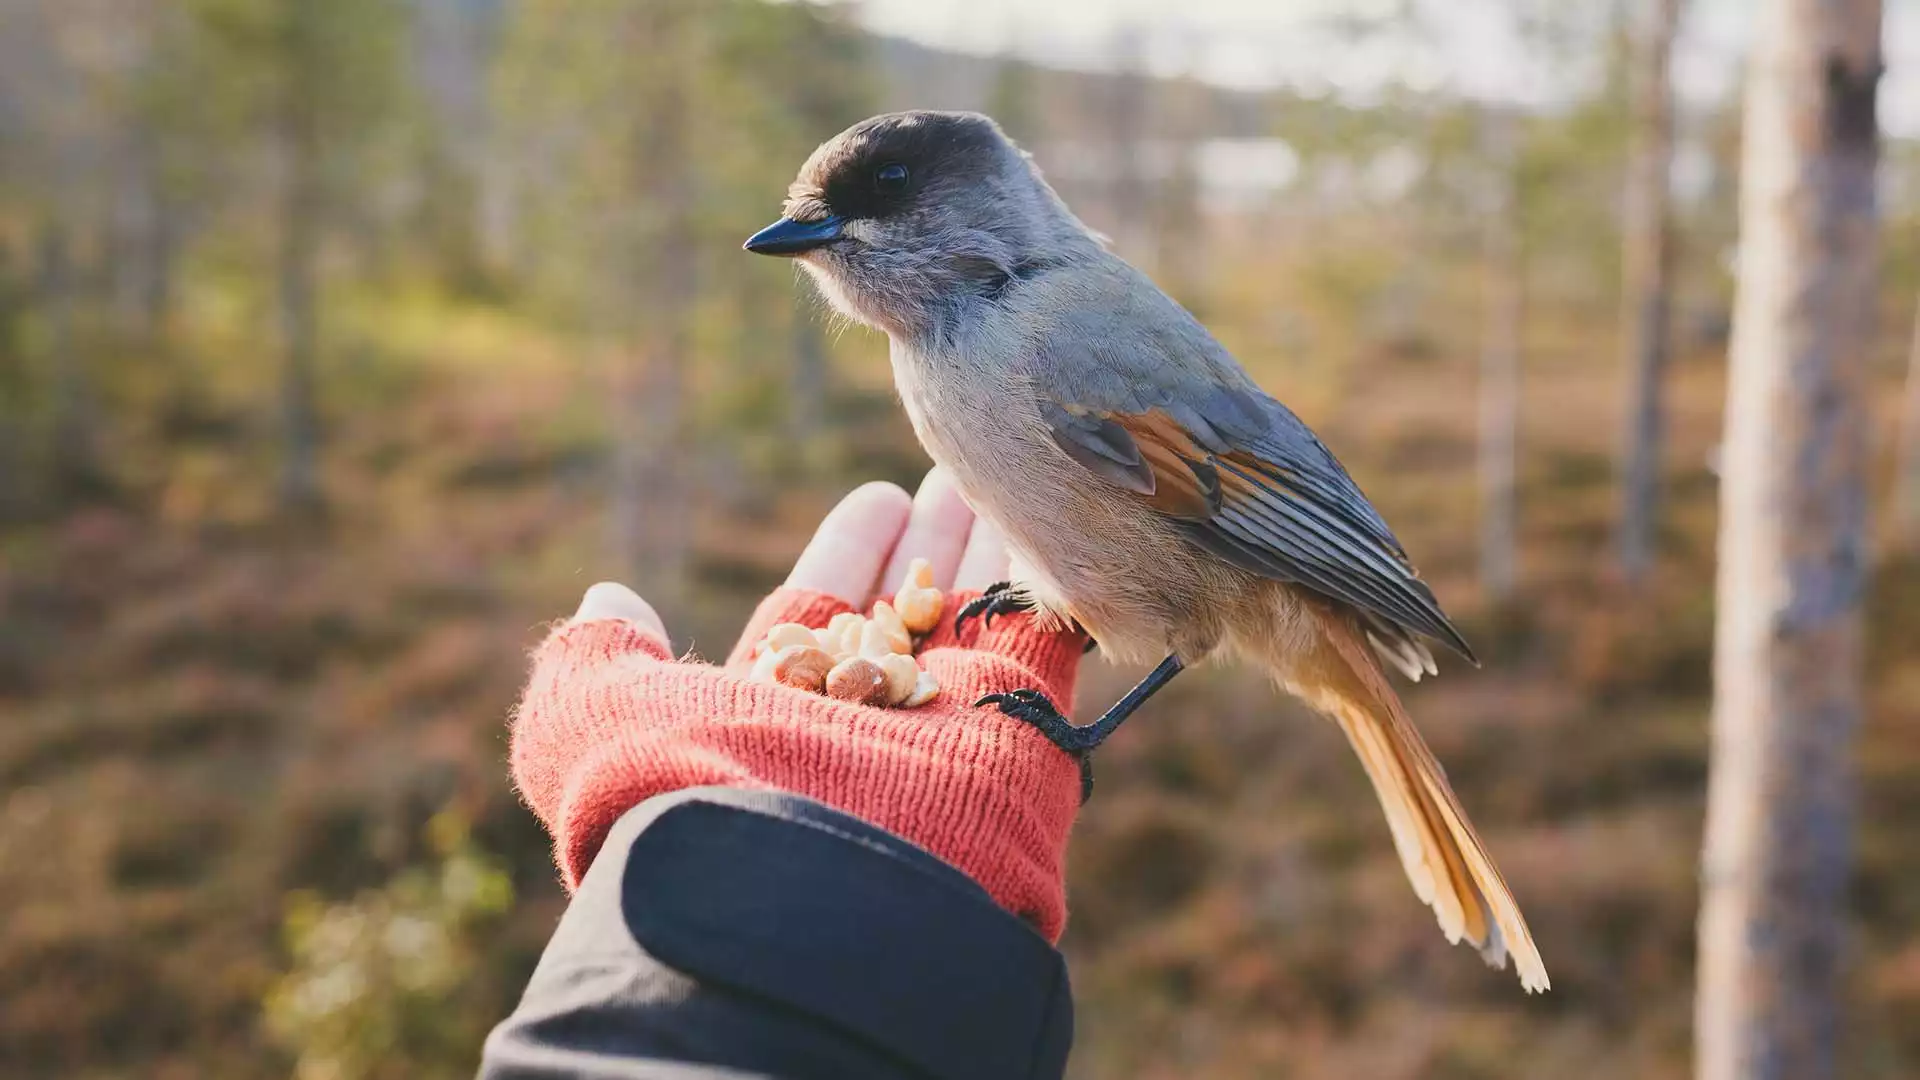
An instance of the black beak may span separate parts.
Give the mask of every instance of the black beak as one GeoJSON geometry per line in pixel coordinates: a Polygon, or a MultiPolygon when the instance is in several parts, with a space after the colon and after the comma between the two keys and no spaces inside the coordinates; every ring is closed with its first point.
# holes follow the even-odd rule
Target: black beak
{"type": "Polygon", "coordinates": [[[842,219],[837,216],[829,216],[818,221],[801,222],[784,217],[751,236],[744,244],[745,251],[772,256],[792,256],[818,248],[839,239],[842,234],[842,219]]]}

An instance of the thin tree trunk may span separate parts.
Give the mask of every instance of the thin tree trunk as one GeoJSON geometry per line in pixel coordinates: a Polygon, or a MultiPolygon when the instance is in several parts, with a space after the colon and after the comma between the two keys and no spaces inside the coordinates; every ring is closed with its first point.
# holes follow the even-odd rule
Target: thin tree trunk
{"type": "Polygon", "coordinates": [[[317,126],[308,75],[310,43],[301,4],[293,7],[287,92],[282,106],[283,176],[278,274],[283,362],[281,393],[283,454],[279,490],[282,509],[299,513],[317,511],[323,503],[318,464],[321,436],[317,405],[315,368],[318,348],[319,302],[317,258],[323,208],[317,126]]]}
{"type": "Polygon", "coordinates": [[[68,234],[63,224],[47,224],[40,239],[39,302],[46,324],[46,348],[50,375],[52,466],[55,491],[63,495],[88,489],[98,476],[91,391],[81,355],[74,342],[74,303],[76,286],[68,234]]]}
{"type": "Polygon", "coordinates": [[[28,390],[25,359],[20,352],[19,320],[24,306],[23,286],[17,277],[12,247],[4,240],[0,240],[0,522],[6,521],[19,511],[25,501],[24,450],[21,427],[27,413],[26,397],[28,390]]]}
{"type": "Polygon", "coordinates": [[[1152,270],[1161,287],[1199,317],[1206,318],[1206,299],[1202,294],[1209,257],[1199,157],[1203,133],[1218,127],[1210,113],[1211,99],[1199,86],[1176,84],[1157,93],[1155,131],[1164,133],[1156,145],[1169,156],[1163,171],[1157,173],[1150,211],[1154,243],[1152,270]]]}
{"type": "Polygon", "coordinates": [[[1853,808],[1852,738],[1861,710],[1862,600],[1866,567],[1864,373],[1876,283],[1875,92],[1881,65],[1879,0],[1768,0],[1760,14],[1745,99],[1740,258],[1724,448],[1711,774],[1704,855],[1696,1023],[1700,1080],[1821,1080],[1834,1074],[1839,1008],[1837,998],[1853,808]]]}
{"type": "Polygon", "coordinates": [[[1894,500],[1898,541],[1904,546],[1911,547],[1920,541],[1920,303],[1916,303],[1909,347],[1908,363],[1899,433],[1896,485],[1894,500]]]}
{"type": "Polygon", "coordinates": [[[678,4],[663,4],[651,12],[651,31],[643,37],[658,56],[676,56],[680,62],[658,64],[650,76],[655,79],[632,147],[634,176],[657,224],[644,230],[626,256],[635,267],[643,323],[634,329],[640,367],[627,378],[620,441],[616,454],[613,534],[618,557],[630,578],[670,619],[685,598],[691,528],[686,465],[691,453],[684,431],[685,367],[687,352],[688,309],[696,299],[695,245],[691,233],[693,190],[685,153],[688,141],[685,50],[689,47],[691,15],[678,4]]]}
{"type": "Polygon", "coordinates": [[[1479,383],[1479,434],[1478,461],[1482,507],[1480,565],[1483,590],[1497,603],[1512,597],[1517,578],[1517,458],[1521,333],[1524,316],[1524,287],[1518,231],[1513,120],[1507,116],[1488,116],[1485,130],[1492,167],[1482,228],[1485,304],[1479,383]]]}
{"type": "MultiPolygon", "coordinates": [[[[1161,287],[1199,317],[1206,316],[1205,297],[1201,296],[1207,257],[1208,239],[1200,206],[1201,194],[1197,158],[1200,142],[1180,137],[1165,143],[1175,159],[1170,164],[1171,171],[1160,183],[1154,207],[1156,249],[1153,265],[1161,287]]],[[[1198,125],[1184,129],[1193,131],[1198,125]]]]}
{"type": "Polygon", "coordinates": [[[1660,463],[1664,437],[1663,383],[1669,353],[1672,245],[1669,215],[1669,177],[1673,139],[1670,58],[1681,6],[1680,0],[1648,0],[1635,38],[1633,142],[1627,170],[1623,246],[1623,294],[1622,339],[1630,382],[1622,451],[1622,501],[1618,529],[1618,558],[1623,575],[1630,583],[1642,580],[1651,567],[1657,526],[1660,463]]]}
{"type": "Polygon", "coordinates": [[[157,160],[152,135],[136,126],[127,136],[118,171],[122,179],[116,194],[116,207],[109,235],[111,239],[109,264],[111,300],[117,323],[130,330],[145,330],[151,268],[151,237],[159,211],[157,160]]]}
{"type": "MultiPolygon", "coordinates": [[[[628,549],[632,576],[664,612],[677,610],[686,597],[693,504],[686,483],[693,452],[685,435],[684,415],[686,394],[684,371],[689,350],[685,306],[693,302],[694,266],[680,265],[663,274],[656,287],[660,302],[653,325],[645,332],[644,366],[630,410],[637,424],[629,434],[630,460],[623,492],[629,521],[635,528],[636,539],[628,549]]],[[[690,244],[671,241],[670,251],[691,252],[690,244]]]]}
{"type": "Polygon", "coordinates": [[[1042,122],[1041,99],[1036,87],[1035,66],[1014,48],[1003,54],[996,65],[992,82],[988,90],[985,109],[1011,138],[1031,153],[1040,135],[1042,122]]]}
{"type": "Polygon", "coordinates": [[[794,438],[801,447],[810,449],[825,429],[831,372],[823,334],[808,297],[802,293],[795,303],[791,325],[793,356],[790,374],[789,421],[794,438]]]}
{"type": "Polygon", "coordinates": [[[1113,47],[1118,69],[1109,76],[1097,100],[1096,124],[1111,158],[1105,163],[1110,220],[1108,231],[1120,252],[1138,260],[1151,254],[1151,226],[1145,170],[1145,159],[1150,88],[1145,68],[1146,33],[1141,27],[1128,25],[1118,30],[1113,47]]]}
{"type": "Polygon", "coordinates": [[[175,266],[178,253],[178,222],[174,219],[179,207],[162,192],[155,191],[152,214],[144,240],[143,263],[144,273],[141,309],[145,333],[151,338],[164,336],[170,321],[174,298],[175,266]]]}

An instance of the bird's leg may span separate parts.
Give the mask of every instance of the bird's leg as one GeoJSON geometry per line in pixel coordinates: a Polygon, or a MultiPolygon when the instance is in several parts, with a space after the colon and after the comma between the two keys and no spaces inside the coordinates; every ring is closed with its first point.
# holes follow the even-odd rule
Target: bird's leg
{"type": "Polygon", "coordinates": [[[1091,794],[1092,780],[1090,756],[1120,725],[1161,688],[1185,668],[1178,655],[1170,655],[1094,722],[1083,727],[1072,725],[1042,693],[1028,689],[986,695],[974,703],[976,707],[993,704],[1005,714],[1030,724],[1057,747],[1078,759],[1082,763],[1083,801],[1091,794]]]}
{"type": "Polygon", "coordinates": [[[1083,754],[1097,748],[1135,711],[1185,667],[1177,656],[1169,656],[1098,719],[1089,725],[1076,727],[1063,717],[1049,700],[1038,691],[1022,689],[1002,694],[990,694],[975,702],[976,707],[994,703],[1004,713],[1032,724],[1055,745],[1071,754],[1083,754]]]}
{"type": "MultiPolygon", "coordinates": [[[[983,617],[983,626],[989,629],[995,616],[1033,610],[1035,605],[1029,598],[1017,591],[1010,581],[1002,581],[989,586],[981,595],[961,608],[955,618],[955,635],[959,635],[967,622],[976,617],[983,617]]],[[[1074,631],[1087,639],[1082,654],[1092,652],[1098,644],[1076,620],[1071,624],[1074,631]]]]}

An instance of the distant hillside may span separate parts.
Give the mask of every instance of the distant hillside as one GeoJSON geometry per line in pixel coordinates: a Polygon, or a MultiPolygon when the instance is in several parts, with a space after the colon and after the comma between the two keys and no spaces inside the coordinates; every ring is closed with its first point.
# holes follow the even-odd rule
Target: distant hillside
{"type": "MultiPolygon", "coordinates": [[[[484,139],[490,48],[517,0],[411,0],[418,12],[416,51],[420,58],[419,79],[432,107],[450,122],[447,127],[476,141],[484,139]]],[[[924,108],[986,110],[1004,63],[1001,58],[944,50],[899,37],[871,34],[873,62],[880,73],[883,109],[924,108]]],[[[1249,137],[1269,134],[1273,96],[1212,87],[1186,80],[1144,78],[1146,97],[1142,114],[1150,132],[1173,115],[1206,117],[1206,134],[1221,137],[1249,137]],[[1157,107],[1177,87],[1184,99],[1179,110],[1157,107]]],[[[1118,90],[1124,76],[1034,65],[1031,71],[1036,109],[1052,131],[1071,131],[1085,113],[1118,90]]]]}
{"type": "MultiPolygon", "coordinates": [[[[944,50],[894,36],[873,35],[874,60],[884,77],[884,106],[889,109],[924,108],[985,111],[1005,62],[1000,58],[944,50]]],[[[1179,115],[1190,116],[1196,111],[1207,119],[1206,134],[1222,137],[1249,137],[1270,134],[1269,116],[1273,96],[1212,87],[1190,80],[1170,80],[1148,76],[1141,79],[1148,87],[1142,112],[1148,132],[1155,133],[1175,112],[1156,100],[1176,91],[1201,98],[1184,100],[1179,115]]],[[[1073,130],[1076,109],[1083,111],[1118,92],[1126,76],[1035,65],[1031,69],[1037,109],[1052,131],[1073,130]]]]}

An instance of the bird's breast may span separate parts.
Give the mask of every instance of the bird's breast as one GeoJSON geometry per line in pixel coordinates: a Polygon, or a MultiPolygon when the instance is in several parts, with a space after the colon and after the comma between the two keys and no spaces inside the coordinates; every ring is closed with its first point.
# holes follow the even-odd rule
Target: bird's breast
{"type": "Polygon", "coordinates": [[[892,356],[896,386],[914,431],[929,455],[956,478],[963,491],[971,492],[976,480],[996,475],[1009,466],[1030,466],[1037,440],[1045,436],[1036,401],[1004,373],[960,355],[931,356],[896,343],[892,356]]]}
{"type": "Polygon", "coordinates": [[[1043,604],[1091,629],[1104,647],[1137,658],[1165,655],[1166,627],[1189,619],[1200,585],[1193,555],[1169,523],[1136,498],[1081,467],[1054,443],[1039,408],[1036,388],[1019,377],[1007,377],[969,367],[964,360],[916,356],[896,345],[893,359],[900,396],[919,440],[935,462],[948,471],[971,507],[1001,530],[1018,562],[1032,572],[1021,583],[1032,587],[1043,604]]]}

